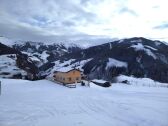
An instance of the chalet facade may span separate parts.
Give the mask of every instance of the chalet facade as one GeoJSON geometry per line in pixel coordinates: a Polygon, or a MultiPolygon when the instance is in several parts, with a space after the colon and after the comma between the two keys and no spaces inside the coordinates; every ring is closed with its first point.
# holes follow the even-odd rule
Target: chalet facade
{"type": "Polygon", "coordinates": [[[70,84],[77,83],[81,82],[81,71],[79,69],[67,68],[63,68],[59,69],[53,73],[55,74],[53,75],[54,79],[55,80],[62,83],[66,85],[66,84],[70,84]]]}

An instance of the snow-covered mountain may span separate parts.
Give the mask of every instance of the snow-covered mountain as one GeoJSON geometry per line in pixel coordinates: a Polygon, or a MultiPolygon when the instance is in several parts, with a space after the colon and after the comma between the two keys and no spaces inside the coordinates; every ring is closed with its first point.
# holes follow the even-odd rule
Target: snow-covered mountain
{"type": "Polygon", "coordinates": [[[17,63],[18,67],[22,69],[28,68],[31,70],[25,70],[31,72],[36,76],[44,77],[50,75],[52,72],[61,67],[75,67],[81,69],[91,79],[97,78],[100,79],[113,80],[113,77],[117,76],[121,74],[128,75],[132,75],[136,77],[145,77],[153,79],[159,81],[164,82],[168,82],[168,45],[163,42],[146,39],[141,37],[137,38],[133,38],[118,40],[100,45],[87,48],[83,49],[75,45],[71,45],[57,44],[46,44],[39,42],[30,42],[28,41],[23,43],[21,42],[15,42],[9,46],[11,46],[13,50],[20,52],[17,56],[17,63]]]}
{"type": "MultiPolygon", "coordinates": [[[[15,64],[20,68],[32,74],[33,72],[33,76],[37,76],[40,78],[41,78],[41,74],[40,76],[39,73],[43,73],[43,71],[47,70],[55,65],[56,64],[52,63],[59,59],[61,57],[70,53],[73,53],[77,51],[81,50],[81,48],[74,44],[64,44],[60,43],[56,44],[45,44],[42,42],[37,42],[25,41],[27,42],[19,41],[15,41],[4,37],[0,37],[0,57],[4,55],[15,54],[16,58],[16,62],[15,64]]],[[[2,71],[1,71],[2,73],[4,72],[2,71]]],[[[10,69],[12,70],[12,68],[10,69]]],[[[12,72],[14,71],[10,71],[12,72]]],[[[47,75],[46,73],[45,75],[47,75]]]]}
{"type": "Polygon", "coordinates": [[[0,41],[3,45],[4,44],[8,46],[12,46],[15,42],[16,41],[2,36],[0,36],[0,41]]]}
{"type": "Polygon", "coordinates": [[[69,61],[70,59],[74,59],[74,61],[68,64],[71,64],[68,66],[73,66],[76,62],[76,66],[80,66],[84,71],[84,73],[88,75],[90,79],[98,78],[100,79],[113,80],[113,77],[117,76],[120,74],[128,75],[132,75],[138,77],[146,77],[159,81],[164,82],[168,82],[168,48],[167,44],[164,43],[159,41],[155,41],[143,38],[142,37],[138,38],[134,37],[136,38],[134,38],[119,40],[104,44],[92,47],[73,53],[71,53],[63,57],[62,61],[69,61]],[[89,61],[84,64],[79,64],[83,61],[89,61]]]}

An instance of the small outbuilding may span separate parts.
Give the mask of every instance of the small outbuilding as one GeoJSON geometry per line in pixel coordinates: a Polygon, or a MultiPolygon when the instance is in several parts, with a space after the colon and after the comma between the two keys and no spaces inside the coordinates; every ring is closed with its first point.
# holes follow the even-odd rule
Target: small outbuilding
{"type": "Polygon", "coordinates": [[[55,71],[53,76],[55,81],[57,81],[65,85],[68,84],[78,83],[81,82],[81,71],[79,69],[73,68],[68,68],[65,67],[58,69],[55,71]]]}
{"type": "Polygon", "coordinates": [[[111,83],[107,81],[103,80],[93,79],[95,80],[90,81],[97,85],[104,87],[110,87],[111,85],[111,83]]]}

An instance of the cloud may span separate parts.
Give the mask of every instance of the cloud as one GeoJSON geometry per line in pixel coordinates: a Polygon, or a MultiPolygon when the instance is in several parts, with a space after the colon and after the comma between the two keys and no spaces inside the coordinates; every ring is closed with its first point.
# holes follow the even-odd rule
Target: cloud
{"type": "Polygon", "coordinates": [[[165,23],[154,27],[154,29],[159,29],[163,30],[164,29],[168,29],[168,23],[165,23]]]}
{"type": "Polygon", "coordinates": [[[84,24],[88,22],[94,22],[95,16],[93,13],[86,11],[81,7],[80,8],[80,3],[72,2],[68,0],[64,0],[64,1],[60,0],[54,1],[56,0],[50,0],[46,1],[42,0],[31,1],[19,0],[11,2],[11,1],[6,0],[2,0],[0,6],[1,10],[0,14],[1,12],[0,19],[1,17],[0,26],[1,27],[0,32],[2,34],[4,34],[10,37],[17,37],[21,39],[24,38],[31,39],[36,37],[34,36],[38,36],[36,38],[41,35],[41,39],[47,36],[51,36],[55,35],[56,37],[55,38],[60,35],[61,36],[71,35],[78,34],[81,32],[74,29],[76,25],[84,24]]]}
{"type": "Polygon", "coordinates": [[[93,44],[106,42],[114,38],[132,37],[136,36],[164,38],[167,34],[161,30],[167,30],[167,24],[160,25],[156,25],[168,21],[168,16],[164,14],[167,10],[166,2],[163,0],[156,1],[150,0],[146,1],[146,0],[87,0],[11,0],[0,0],[0,35],[16,39],[37,41],[56,42],[64,41],[66,42],[70,41],[71,42],[73,41],[84,44],[93,43],[93,44]]]}
{"type": "Polygon", "coordinates": [[[138,14],[134,11],[133,10],[128,8],[129,7],[124,7],[119,10],[119,14],[126,13],[128,13],[134,16],[138,16],[138,14]]]}
{"type": "Polygon", "coordinates": [[[63,21],[62,24],[63,26],[72,27],[70,26],[75,26],[77,24],[75,22],[69,21],[63,21]]]}
{"type": "MultiPolygon", "coordinates": [[[[16,22],[11,20],[10,22],[4,22],[0,21],[0,25],[1,29],[0,31],[0,35],[5,36],[10,36],[10,38],[18,38],[15,40],[32,41],[39,42],[43,42],[47,44],[50,43],[68,43],[66,44],[74,43],[83,47],[88,47],[94,45],[102,44],[103,43],[112,41],[115,38],[111,38],[107,36],[88,35],[83,33],[71,31],[73,32],[69,34],[64,34],[58,35],[53,33],[49,31],[46,31],[41,28],[37,27],[24,23],[16,22]],[[19,39],[18,37],[19,35],[19,39]]],[[[71,26],[71,25],[73,26],[74,25],[69,22],[64,22],[64,25],[71,26]]],[[[59,31],[61,31],[60,29],[59,31]]]]}

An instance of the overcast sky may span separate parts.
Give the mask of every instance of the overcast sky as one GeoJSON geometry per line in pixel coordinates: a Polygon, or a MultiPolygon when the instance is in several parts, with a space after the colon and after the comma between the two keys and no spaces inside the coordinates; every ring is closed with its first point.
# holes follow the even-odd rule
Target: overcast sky
{"type": "Polygon", "coordinates": [[[168,2],[167,0],[0,0],[0,35],[11,38],[23,40],[39,41],[52,42],[78,42],[78,44],[98,44],[103,42],[107,42],[113,39],[120,38],[137,37],[139,36],[163,40],[168,40],[168,6],[167,8],[168,2]]]}

